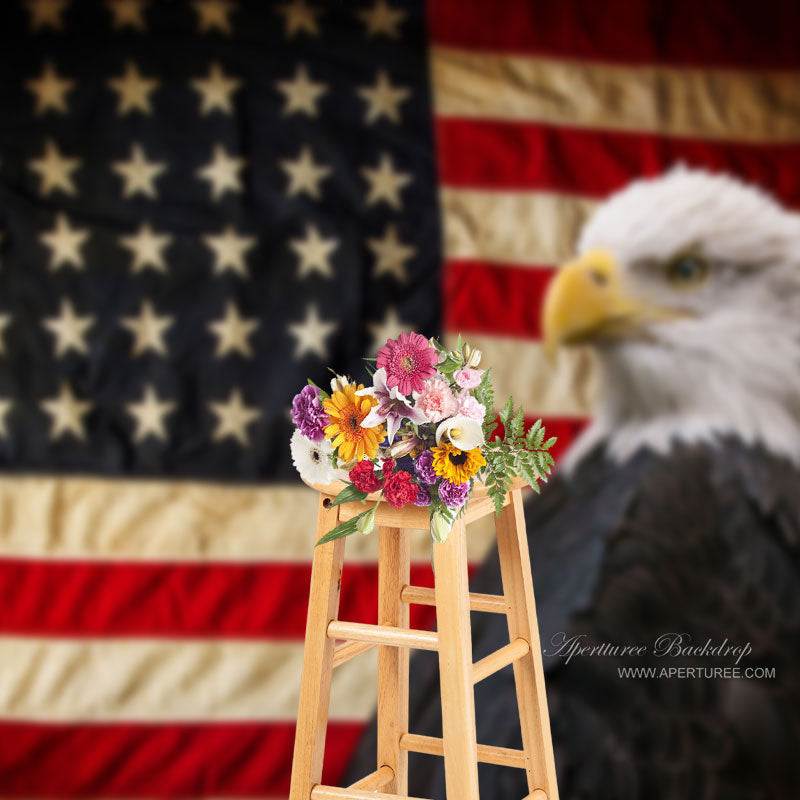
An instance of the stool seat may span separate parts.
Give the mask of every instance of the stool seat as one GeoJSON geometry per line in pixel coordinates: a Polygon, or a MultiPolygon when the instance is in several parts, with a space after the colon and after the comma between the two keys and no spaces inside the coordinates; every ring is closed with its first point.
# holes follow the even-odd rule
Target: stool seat
{"type": "Polygon", "coordinates": [[[529,793],[523,800],[558,800],[558,796],[521,492],[524,482],[517,478],[506,496],[496,526],[503,595],[469,593],[466,541],[466,525],[496,511],[484,484],[475,484],[466,510],[456,521],[446,543],[433,543],[434,588],[414,586],[410,583],[410,536],[429,529],[429,509],[410,506],[395,510],[375,493],[360,501],[332,505],[334,498],[347,484],[310,485],[319,493],[317,541],[337,525],[374,506],[379,540],[378,571],[378,621],[375,625],[338,620],[345,537],[316,546],[314,552],[290,793],[290,800],[423,800],[408,797],[408,752],[443,756],[448,800],[479,800],[477,763],[484,762],[526,770],[529,793]],[[347,788],[321,785],[321,777],[332,673],[336,667],[377,646],[378,655],[376,770],[347,788]],[[508,666],[514,669],[523,745],[522,751],[476,743],[474,684],[508,666]],[[408,728],[409,653],[412,648],[436,651],[439,659],[443,738],[416,735],[408,728]],[[507,615],[510,643],[473,664],[470,619],[470,610],[507,615]],[[413,603],[436,607],[437,631],[410,629],[409,605],[413,603]]]}

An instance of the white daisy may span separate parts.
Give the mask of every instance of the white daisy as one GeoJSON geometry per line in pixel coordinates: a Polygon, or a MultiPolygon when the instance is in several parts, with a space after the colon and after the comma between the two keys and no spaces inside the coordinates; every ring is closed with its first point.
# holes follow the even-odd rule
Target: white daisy
{"type": "Polygon", "coordinates": [[[293,463],[303,480],[313,484],[325,485],[335,480],[335,475],[331,464],[330,457],[333,451],[330,442],[326,440],[316,443],[304,436],[299,430],[295,430],[290,441],[290,446],[293,463]]]}

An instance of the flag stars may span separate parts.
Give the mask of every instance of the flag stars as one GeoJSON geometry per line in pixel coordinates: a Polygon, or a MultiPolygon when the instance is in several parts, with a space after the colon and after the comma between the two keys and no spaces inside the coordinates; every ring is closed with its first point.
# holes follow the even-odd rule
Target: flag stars
{"type": "Polygon", "coordinates": [[[333,270],[330,263],[331,254],[339,247],[339,240],[335,238],[328,238],[321,236],[317,228],[312,224],[307,224],[305,239],[290,239],[289,247],[299,256],[298,277],[303,278],[316,271],[324,277],[333,277],[333,270]]]}
{"type": "Polygon", "coordinates": [[[367,328],[372,338],[370,353],[377,353],[378,349],[384,345],[388,339],[397,339],[401,333],[410,331],[414,326],[401,321],[394,307],[389,307],[382,321],[367,323],[367,328]]]}
{"type": "Polygon", "coordinates": [[[286,116],[296,113],[303,113],[313,118],[318,116],[318,103],[320,99],[328,90],[328,85],[320,82],[316,82],[312,80],[305,65],[300,64],[297,68],[294,77],[290,80],[276,81],[275,85],[278,91],[284,95],[285,101],[282,113],[286,116]]]}
{"type": "Polygon", "coordinates": [[[128,161],[117,161],[112,164],[112,169],[123,179],[123,197],[127,199],[140,194],[152,199],[157,198],[158,194],[155,181],[167,168],[166,162],[149,161],[146,156],[140,143],[134,143],[131,148],[131,154],[128,161]]]}
{"type": "Polygon", "coordinates": [[[233,107],[232,94],[243,85],[243,80],[226,75],[219,63],[215,62],[210,65],[208,77],[204,78],[196,78],[190,81],[190,85],[200,96],[200,115],[207,115],[216,110],[228,115],[233,113],[233,107]]]}
{"type": "Polygon", "coordinates": [[[197,170],[196,175],[201,179],[209,182],[212,199],[219,200],[228,191],[240,194],[243,190],[242,180],[238,172],[246,166],[247,160],[243,158],[229,155],[222,145],[216,144],[213,150],[212,157],[209,163],[197,170]]]}
{"type": "Polygon", "coordinates": [[[62,15],[68,5],[68,0],[26,0],[25,7],[29,14],[29,19],[31,30],[35,32],[45,28],[50,28],[56,30],[63,30],[64,25],[62,15]]]}
{"type": "Polygon", "coordinates": [[[132,356],[137,357],[149,351],[165,356],[167,355],[167,347],[164,341],[166,330],[174,323],[174,317],[165,315],[160,316],[155,313],[152,303],[148,301],[143,301],[138,316],[126,317],[121,320],[121,325],[133,334],[133,341],[132,356]]]}
{"type": "Polygon", "coordinates": [[[355,13],[365,25],[365,34],[368,38],[383,35],[393,39],[400,39],[399,27],[407,15],[405,11],[393,7],[384,0],[377,0],[371,8],[361,10],[355,13]]]}
{"type": "Polygon", "coordinates": [[[55,142],[47,139],[43,155],[39,158],[29,161],[29,168],[39,176],[40,182],[40,193],[45,197],[55,191],[61,191],[69,196],[77,194],[72,173],[82,164],[80,159],[63,156],[55,142]]]}
{"type": "Polygon", "coordinates": [[[214,274],[223,274],[227,269],[244,278],[249,277],[245,259],[246,255],[257,243],[256,237],[241,235],[237,233],[232,225],[228,225],[220,234],[214,235],[210,234],[203,237],[203,242],[210,248],[214,255],[214,261],[213,268],[214,274]]]}
{"type": "Polygon", "coordinates": [[[59,358],[73,350],[79,354],[84,355],[88,354],[88,346],[86,342],[87,333],[94,323],[96,317],[90,316],[80,316],[76,314],[71,302],[65,298],[61,303],[59,316],[47,318],[43,321],[43,326],[55,336],[55,355],[59,358]]]}
{"type": "Polygon", "coordinates": [[[367,246],[375,257],[373,269],[373,275],[377,278],[383,275],[393,276],[398,282],[405,283],[408,279],[406,267],[406,262],[416,254],[416,247],[404,244],[398,237],[396,225],[388,224],[382,238],[373,238],[367,239],[367,246]]]}
{"type": "Polygon", "coordinates": [[[233,389],[227,401],[210,403],[209,408],[217,418],[217,423],[212,435],[213,441],[217,442],[231,437],[244,447],[250,443],[247,429],[250,424],[259,418],[261,414],[256,408],[245,405],[240,389],[233,389]]]}
{"type": "Polygon", "coordinates": [[[197,31],[203,33],[214,31],[218,31],[225,35],[230,36],[233,32],[233,27],[229,16],[236,10],[237,5],[229,0],[193,0],[192,5],[197,16],[197,31]]]}
{"type": "Polygon", "coordinates": [[[309,6],[306,0],[293,0],[276,7],[276,12],[283,15],[285,27],[284,32],[286,37],[291,39],[301,32],[313,36],[319,36],[320,32],[317,17],[322,11],[318,8],[309,6]]]}
{"type": "Polygon", "coordinates": [[[85,229],[72,228],[65,213],[59,212],[56,217],[54,229],[39,234],[40,241],[51,250],[49,267],[51,271],[56,271],[64,267],[73,267],[79,270],[84,269],[84,259],[81,252],[81,248],[89,236],[89,231],[85,229]]]}
{"type": "Polygon", "coordinates": [[[40,115],[52,110],[63,114],[68,112],[66,96],[77,84],[74,80],[60,76],[51,62],[46,62],[43,67],[41,75],[37,78],[32,78],[25,82],[26,88],[34,95],[35,105],[35,114],[40,115]]]}
{"type": "Polygon", "coordinates": [[[150,94],[158,88],[159,80],[152,78],[144,78],[133,61],[127,61],[123,75],[108,80],[108,85],[118,96],[117,115],[122,116],[138,110],[145,115],[151,115],[153,111],[150,94]]]}
{"type": "Polygon", "coordinates": [[[60,387],[58,395],[52,398],[41,401],[40,408],[51,417],[51,425],[49,435],[50,440],[53,441],[70,434],[81,440],[85,439],[86,435],[83,418],[94,407],[91,402],[81,400],[76,397],[68,383],[63,382],[60,387]]]}
{"type": "Polygon", "coordinates": [[[163,441],[167,439],[166,421],[165,417],[175,409],[177,403],[170,401],[163,401],[159,399],[155,389],[152,385],[146,385],[140,402],[133,402],[126,404],[125,409],[135,423],[134,438],[135,442],[141,442],[150,437],[163,441]]]}
{"type": "Polygon", "coordinates": [[[300,359],[307,353],[318,355],[322,360],[327,358],[327,350],[326,339],[337,330],[338,326],[337,322],[327,322],[319,318],[316,306],[311,305],[307,308],[305,320],[297,323],[293,323],[288,326],[289,333],[296,339],[294,359],[300,359]]]}
{"type": "Polygon", "coordinates": [[[365,124],[371,124],[384,117],[394,124],[399,124],[401,120],[399,105],[410,97],[411,91],[407,87],[393,86],[390,81],[387,72],[381,69],[377,74],[374,86],[358,88],[358,95],[367,102],[365,124]]]}
{"type": "Polygon", "coordinates": [[[321,195],[319,183],[331,173],[331,169],[325,165],[315,163],[310,147],[303,146],[296,160],[292,161],[288,159],[280,161],[280,165],[289,178],[289,182],[286,191],[287,197],[305,193],[314,199],[319,199],[321,195]]]}
{"type": "Polygon", "coordinates": [[[402,210],[402,202],[400,196],[400,191],[413,180],[410,174],[396,171],[389,153],[383,153],[376,168],[363,168],[359,171],[369,184],[367,195],[365,201],[368,206],[374,205],[380,202],[384,202],[394,209],[402,210]]]}
{"type": "Polygon", "coordinates": [[[106,6],[112,16],[112,26],[114,30],[118,30],[126,28],[131,28],[137,31],[144,32],[147,28],[144,12],[149,4],[148,0],[106,0],[106,6]]]}
{"type": "Polygon", "coordinates": [[[224,316],[208,325],[208,329],[217,337],[217,344],[214,357],[221,358],[232,353],[237,353],[248,358],[252,358],[253,354],[249,340],[249,336],[259,327],[258,319],[241,317],[233,302],[227,302],[224,316]]]}
{"type": "Polygon", "coordinates": [[[156,233],[147,222],[143,222],[136,233],[132,235],[120,237],[120,244],[131,252],[133,258],[131,267],[134,274],[141,272],[148,268],[164,273],[168,270],[164,257],[163,250],[170,245],[173,239],[172,235],[156,233]]]}

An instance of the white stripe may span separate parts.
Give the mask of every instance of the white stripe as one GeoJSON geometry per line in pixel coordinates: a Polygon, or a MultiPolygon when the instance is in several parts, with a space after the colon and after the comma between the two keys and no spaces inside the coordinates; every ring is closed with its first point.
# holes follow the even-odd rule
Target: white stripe
{"type": "MultiPolygon", "coordinates": [[[[512,395],[516,406],[522,405],[527,416],[588,417],[591,413],[595,388],[593,363],[591,353],[582,349],[560,350],[554,361],[550,361],[541,342],[505,337],[498,337],[461,331],[463,339],[483,353],[481,367],[491,367],[497,405],[501,406],[512,395]]],[[[449,334],[446,339],[449,348],[455,345],[455,335],[449,334]]]]}
{"type": "MultiPolygon", "coordinates": [[[[308,561],[312,560],[318,501],[317,494],[297,481],[298,487],[232,487],[198,483],[53,477],[5,477],[0,480],[0,555],[39,558],[45,556],[56,558],[146,560],[308,561]]],[[[346,562],[375,562],[377,558],[377,536],[349,536],[345,549],[346,562]]],[[[469,536],[469,556],[471,561],[481,561],[492,540],[489,529],[476,525],[469,536]]],[[[425,531],[411,535],[413,560],[427,563],[430,559],[430,537],[425,531]]]]}
{"type": "MultiPolygon", "coordinates": [[[[216,640],[97,639],[76,640],[23,637],[0,637],[0,663],[3,669],[0,684],[0,714],[3,718],[58,721],[292,720],[296,718],[303,650],[301,643],[216,640]]],[[[334,671],[330,718],[345,720],[367,720],[375,706],[377,657],[375,649],[349,661],[334,671]]]]}
{"type": "Polygon", "coordinates": [[[475,259],[520,265],[551,266],[568,259],[573,253],[573,248],[583,224],[595,208],[595,202],[579,197],[546,192],[487,191],[445,188],[440,191],[444,223],[445,254],[448,259],[475,259]]]}
{"type": "MultiPolygon", "coordinates": [[[[436,114],[444,116],[541,122],[570,126],[751,142],[800,142],[800,76],[799,72],[676,67],[657,65],[618,65],[582,60],[553,59],[440,48],[433,49],[432,69],[436,114]]],[[[592,165],[578,165],[589,170],[592,165]]]]}

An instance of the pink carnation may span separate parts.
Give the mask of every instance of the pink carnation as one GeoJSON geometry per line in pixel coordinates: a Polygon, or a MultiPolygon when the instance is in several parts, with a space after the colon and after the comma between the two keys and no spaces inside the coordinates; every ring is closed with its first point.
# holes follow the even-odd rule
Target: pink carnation
{"type": "Polygon", "coordinates": [[[477,387],[480,384],[482,377],[484,371],[467,367],[456,371],[454,374],[455,383],[460,387],[464,389],[469,389],[477,387]]]}
{"type": "Polygon", "coordinates": [[[483,422],[485,415],[485,407],[473,396],[466,389],[457,396],[458,408],[458,413],[465,417],[475,420],[479,422],[483,422]]]}
{"type": "Polygon", "coordinates": [[[425,382],[424,387],[415,404],[415,409],[421,409],[430,422],[439,422],[454,415],[458,409],[458,403],[447,381],[439,377],[435,377],[425,382]]]}
{"type": "Polygon", "coordinates": [[[395,340],[391,339],[378,351],[376,364],[377,368],[386,368],[386,384],[390,389],[396,387],[402,395],[410,395],[412,391],[420,392],[423,388],[424,380],[434,375],[436,371],[435,366],[438,362],[438,354],[425,337],[417,333],[403,333],[395,340]]]}

